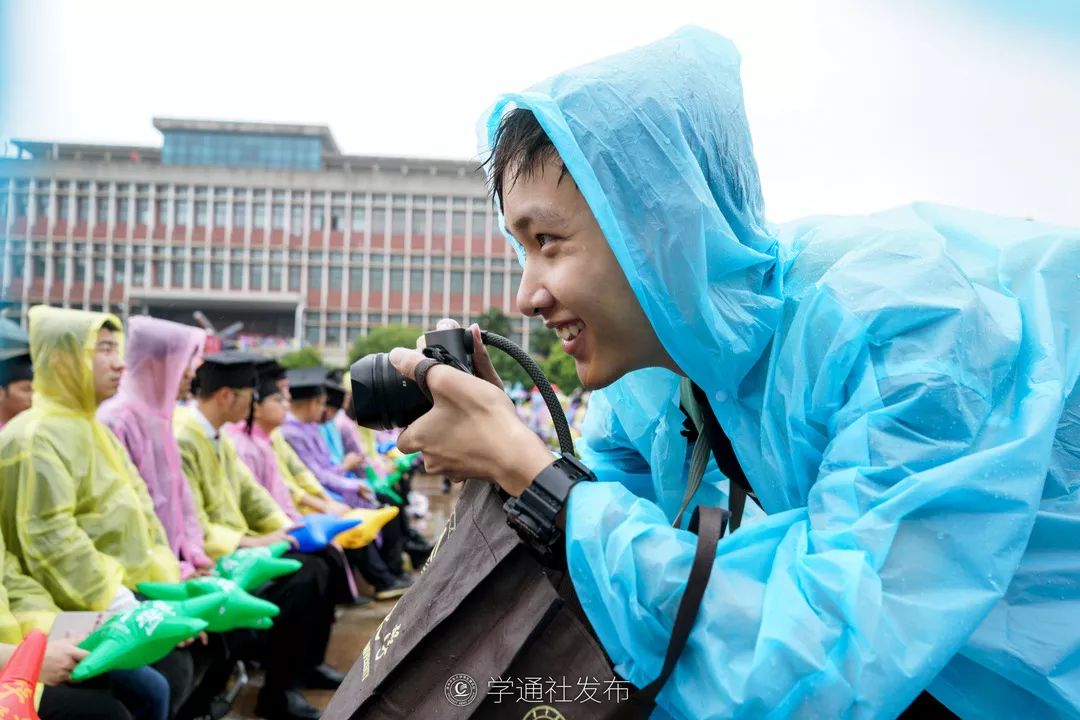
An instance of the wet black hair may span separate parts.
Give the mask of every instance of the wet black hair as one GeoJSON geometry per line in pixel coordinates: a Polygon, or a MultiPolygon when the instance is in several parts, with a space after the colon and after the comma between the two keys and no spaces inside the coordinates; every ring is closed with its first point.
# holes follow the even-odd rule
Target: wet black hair
{"type": "MultiPolygon", "coordinates": [[[[524,108],[517,108],[503,116],[496,131],[492,150],[484,165],[488,175],[491,194],[502,205],[504,190],[511,188],[519,177],[528,177],[548,161],[554,159],[561,161],[558,151],[532,111],[524,108]]],[[[570,174],[563,162],[560,179],[570,174]]]]}

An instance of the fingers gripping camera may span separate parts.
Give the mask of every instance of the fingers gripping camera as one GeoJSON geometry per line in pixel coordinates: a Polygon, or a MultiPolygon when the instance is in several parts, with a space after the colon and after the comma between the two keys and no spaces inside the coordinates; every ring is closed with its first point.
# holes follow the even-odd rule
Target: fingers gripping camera
{"type": "Polygon", "coordinates": [[[372,354],[361,358],[353,364],[350,371],[355,417],[358,424],[364,427],[381,430],[405,427],[432,408],[432,401],[426,387],[421,388],[422,378],[434,363],[445,364],[467,373],[472,374],[473,338],[467,329],[453,328],[425,333],[426,348],[422,351],[433,363],[423,363],[417,369],[418,383],[406,378],[391,364],[387,353],[372,354]]]}

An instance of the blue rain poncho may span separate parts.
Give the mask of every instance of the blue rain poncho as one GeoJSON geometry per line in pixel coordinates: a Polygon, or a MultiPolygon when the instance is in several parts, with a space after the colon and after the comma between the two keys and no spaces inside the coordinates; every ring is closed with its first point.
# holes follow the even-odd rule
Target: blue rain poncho
{"type": "MultiPolygon", "coordinates": [[[[964,717],[1059,717],[1080,713],[1080,254],[1080,232],[923,204],[860,218],[816,218],[778,230],[766,225],[733,45],[712,33],[688,28],[658,43],[565,73],[497,103],[482,128],[482,149],[490,146],[500,118],[514,106],[533,110],[581,190],[656,333],[677,365],[704,390],[764,508],[719,544],[711,580],[689,642],[658,700],[660,717],[892,717],[902,711],[924,688],[964,717]]],[[[566,516],[569,570],[585,611],[620,673],[640,687],[657,677],[694,552],[695,536],[671,526],[684,490],[688,461],[675,374],[650,368],[631,373],[591,398],[581,452],[602,482],[577,485],[566,516]]],[[[695,502],[724,505],[727,482],[712,467],[695,502]]]]}

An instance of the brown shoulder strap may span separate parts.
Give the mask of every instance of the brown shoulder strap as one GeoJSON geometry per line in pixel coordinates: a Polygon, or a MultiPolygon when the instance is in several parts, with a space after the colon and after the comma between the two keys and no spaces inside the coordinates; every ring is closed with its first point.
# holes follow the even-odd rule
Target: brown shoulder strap
{"type": "Polygon", "coordinates": [[[711,572],[718,542],[725,532],[729,513],[719,508],[698,506],[694,511],[689,526],[690,531],[698,533],[698,541],[686,588],[681,599],[674,623],[663,666],[659,676],[651,683],[632,694],[628,702],[621,703],[611,717],[622,718],[643,718],[649,715],[658,694],[673,671],[688,639],[697,615],[711,572]]]}

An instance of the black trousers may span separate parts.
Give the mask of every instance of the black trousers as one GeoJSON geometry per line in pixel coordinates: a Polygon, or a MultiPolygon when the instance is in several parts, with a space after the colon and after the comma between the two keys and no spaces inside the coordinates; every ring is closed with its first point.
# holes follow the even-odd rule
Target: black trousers
{"type": "MultiPolygon", "coordinates": [[[[377,550],[384,563],[393,575],[400,576],[404,573],[403,556],[405,542],[409,535],[409,526],[405,504],[397,504],[390,496],[378,494],[377,499],[384,504],[397,506],[399,510],[398,516],[383,526],[381,533],[381,545],[377,550]]],[[[399,483],[399,488],[405,485],[404,481],[399,483]]]]}
{"type": "Polygon", "coordinates": [[[361,548],[344,551],[352,566],[361,574],[364,579],[378,591],[386,588],[393,584],[400,573],[395,574],[388,566],[373,542],[361,548]]]}
{"type": "Polygon", "coordinates": [[[173,714],[177,720],[188,720],[206,715],[213,700],[223,693],[235,667],[237,659],[229,645],[229,639],[232,633],[209,633],[206,646],[198,640],[187,648],[192,659],[193,677],[193,690],[173,714]]]}
{"type": "Polygon", "coordinates": [[[280,610],[271,629],[264,631],[241,630],[226,634],[225,639],[233,659],[257,659],[266,671],[264,689],[275,691],[300,688],[305,675],[324,660],[334,618],[335,603],[331,583],[331,570],[326,559],[319,555],[292,553],[286,555],[303,563],[297,572],[273,581],[256,590],[253,594],[277,605],[280,610]]]}
{"type": "Polygon", "coordinates": [[[152,665],[167,681],[170,689],[170,717],[176,717],[180,708],[187,700],[192,693],[196,685],[194,662],[192,651],[188,648],[179,648],[172,651],[168,655],[152,665]]]}
{"type": "Polygon", "coordinates": [[[107,687],[77,687],[66,685],[46,687],[42,694],[37,714],[43,720],[69,720],[76,717],[82,720],[132,720],[132,716],[119,700],[113,697],[107,687]]]}

